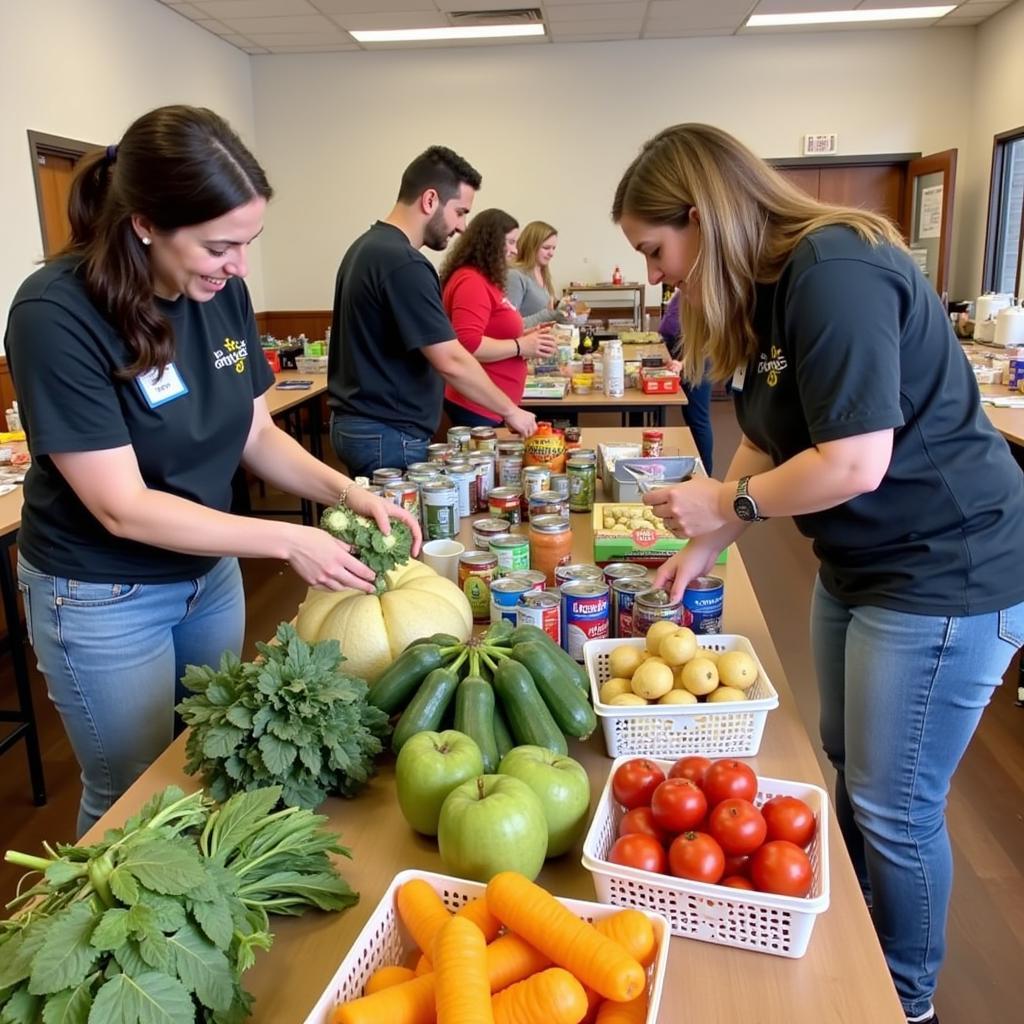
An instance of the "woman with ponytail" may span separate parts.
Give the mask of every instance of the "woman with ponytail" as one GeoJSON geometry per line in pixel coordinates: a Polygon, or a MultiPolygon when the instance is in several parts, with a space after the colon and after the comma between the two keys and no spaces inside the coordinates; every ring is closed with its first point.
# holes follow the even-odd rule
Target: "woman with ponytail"
{"type": "Polygon", "coordinates": [[[238,556],[286,560],[308,584],[328,589],[373,589],[374,572],[328,534],[313,527],[230,515],[231,479],[240,466],[281,489],[325,505],[341,500],[388,530],[389,517],[406,520],[418,538],[418,526],[404,510],[384,502],[321,463],[273,423],[264,396],[274,379],[261,348],[245,277],[249,247],[262,230],[264,213],[272,192],[262,168],[226,122],[207,109],[170,105],[140,116],[117,145],[82,158],[68,201],[72,233],[68,247],[24,282],[11,305],[5,343],[33,462],[26,479],[18,569],[30,640],[82,769],[83,791],[78,826],[83,833],[172,740],[177,683],[187,664],[216,664],[224,650],[240,653],[244,627],[244,601],[238,556]]]}

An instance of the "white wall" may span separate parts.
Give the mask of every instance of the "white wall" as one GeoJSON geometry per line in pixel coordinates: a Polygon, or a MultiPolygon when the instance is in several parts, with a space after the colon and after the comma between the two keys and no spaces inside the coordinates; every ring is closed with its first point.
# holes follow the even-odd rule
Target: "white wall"
{"type": "Polygon", "coordinates": [[[960,175],[956,201],[964,214],[962,232],[959,238],[962,271],[958,281],[961,296],[972,298],[980,294],[994,135],[1024,126],[1024,0],[1016,3],[979,25],[976,36],[974,103],[969,143],[963,164],[967,173],[960,175]]]}
{"type": "Polygon", "coordinates": [[[329,308],[338,260],[351,240],[391,208],[403,167],[430,143],[448,144],[476,165],[485,179],[475,207],[501,206],[521,220],[545,219],[560,229],[560,248],[553,269],[557,281],[607,279],[617,262],[627,278],[643,275],[643,265],[608,219],[614,185],[643,140],[666,124],[699,119],[730,129],[764,157],[798,156],[803,132],[837,130],[842,154],[929,152],[955,147],[964,152],[970,138],[974,29],[951,29],[728,37],[655,41],[254,57],[253,82],[260,155],[279,194],[268,216],[264,248],[267,308],[329,308]]]}
{"type": "MultiPolygon", "coordinates": [[[[42,243],[26,131],[32,130],[98,144],[115,143],[130,123],[145,111],[171,102],[210,106],[224,116],[250,145],[255,135],[249,57],[152,0],[3,0],[0,4],[0,220],[4,241],[0,248],[0,312],[4,321],[13,294],[42,256],[42,243]]],[[[249,282],[257,310],[265,307],[259,245],[254,250],[249,282]]]]}

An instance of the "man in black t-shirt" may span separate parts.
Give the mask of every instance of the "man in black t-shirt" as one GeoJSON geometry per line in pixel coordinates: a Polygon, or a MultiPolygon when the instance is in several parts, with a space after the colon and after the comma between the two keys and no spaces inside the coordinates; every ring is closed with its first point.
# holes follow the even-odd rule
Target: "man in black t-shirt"
{"type": "Polygon", "coordinates": [[[534,415],[518,408],[489,378],[477,360],[459,342],[443,307],[438,276],[432,264],[418,251],[425,245],[437,252],[445,249],[451,237],[462,231],[481,177],[468,163],[448,148],[433,146],[414,160],[404,172],[397,201],[387,219],[377,222],[348,249],[339,268],[334,299],[328,377],[332,444],[352,475],[367,476],[381,466],[402,468],[426,458],[426,448],[440,421],[445,382],[504,419],[513,431],[527,437],[537,429],[534,415]]]}

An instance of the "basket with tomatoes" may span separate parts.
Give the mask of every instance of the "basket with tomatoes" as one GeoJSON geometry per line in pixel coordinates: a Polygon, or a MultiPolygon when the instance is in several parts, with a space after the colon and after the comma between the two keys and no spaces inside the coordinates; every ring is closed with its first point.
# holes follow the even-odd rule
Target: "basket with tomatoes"
{"type": "Polygon", "coordinates": [[[583,864],[593,875],[599,900],[616,905],[649,907],[667,915],[673,934],[790,957],[803,956],[816,918],[829,904],[827,795],[819,786],[757,776],[747,763],[733,758],[710,759],[694,755],[671,761],[633,757],[615,759],[583,847],[583,864]]]}

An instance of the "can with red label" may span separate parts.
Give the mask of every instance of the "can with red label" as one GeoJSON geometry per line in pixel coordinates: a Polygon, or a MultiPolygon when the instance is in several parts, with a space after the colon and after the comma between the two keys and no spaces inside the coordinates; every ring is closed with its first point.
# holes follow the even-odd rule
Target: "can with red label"
{"type": "Polygon", "coordinates": [[[724,582],[721,578],[710,576],[701,576],[690,582],[683,595],[683,623],[698,634],[716,634],[721,632],[721,624],[724,600],[724,582]]]}
{"type": "Polygon", "coordinates": [[[612,638],[633,638],[633,620],[635,600],[637,596],[651,589],[650,579],[633,576],[611,580],[611,614],[610,629],[612,638]]]}
{"type": "Polygon", "coordinates": [[[492,489],[488,495],[488,510],[491,517],[504,519],[516,525],[522,521],[521,512],[521,493],[518,487],[507,487],[503,486],[492,489]]]}
{"type": "Polygon", "coordinates": [[[410,512],[415,519],[419,520],[421,516],[420,493],[418,484],[412,481],[402,480],[394,482],[389,482],[383,486],[384,495],[388,500],[410,512]]]}
{"type": "Polygon", "coordinates": [[[608,639],[610,614],[609,587],[601,580],[577,580],[564,584],[561,588],[561,607],[562,647],[578,662],[584,662],[583,644],[588,640],[608,639]]]}
{"type": "Polygon", "coordinates": [[[661,458],[663,451],[664,435],[662,431],[658,430],[649,429],[642,432],[642,457],[661,458]]]}
{"type": "Polygon", "coordinates": [[[611,585],[618,579],[633,578],[647,579],[649,574],[645,567],[635,562],[613,562],[604,566],[603,571],[604,580],[611,585]]]}
{"type": "Polygon", "coordinates": [[[550,591],[540,591],[532,590],[521,597],[517,606],[517,625],[532,625],[544,630],[556,644],[561,644],[561,603],[557,593],[550,591]]]}

